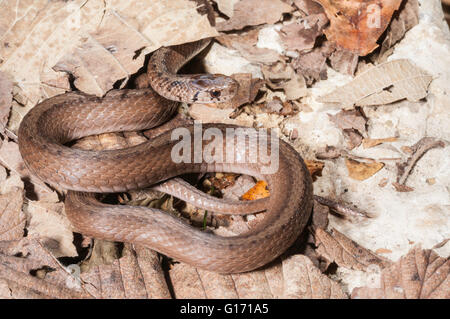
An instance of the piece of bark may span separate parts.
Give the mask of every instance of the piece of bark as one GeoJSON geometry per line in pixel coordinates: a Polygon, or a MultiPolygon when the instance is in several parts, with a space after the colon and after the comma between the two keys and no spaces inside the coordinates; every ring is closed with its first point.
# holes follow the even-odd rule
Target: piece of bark
{"type": "Polygon", "coordinates": [[[423,250],[419,246],[415,246],[406,255],[401,257],[396,263],[382,270],[379,287],[359,287],[352,290],[352,299],[450,299],[450,259],[439,257],[433,250],[423,250]]]}

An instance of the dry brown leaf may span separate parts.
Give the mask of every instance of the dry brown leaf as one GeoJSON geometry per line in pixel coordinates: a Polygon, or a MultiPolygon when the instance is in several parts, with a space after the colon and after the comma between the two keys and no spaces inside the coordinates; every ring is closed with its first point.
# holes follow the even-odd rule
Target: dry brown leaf
{"type": "Polygon", "coordinates": [[[363,138],[359,132],[353,129],[345,129],[347,130],[343,130],[343,132],[345,139],[347,143],[347,147],[350,151],[351,150],[359,146],[362,142],[363,138]]]}
{"type": "Polygon", "coordinates": [[[164,276],[157,253],[146,248],[140,247],[134,247],[134,251],[130,244],[126,244],[122,252],[122,257],[118,259],[114,260],[112,264],[104,264],[93,267],[87,272],[81,274],[81,278],[85,283],[85,287],[87,291],[96,298],[159,298],[170,298],[170,294],[164,276]]]}
{"type": "Polygon", "coordinates": [[[185,0],[161,1],[147,1],[141,0],[130,2],[93,0],[89,1],[77,0],[68,2],[40,0],[16,5],[16,1],[7,0],[0,3],[0,19],[3,31],[0,52],[1,59],[0,70],[10,73],[32,105],[36,104],[42,97],[50,97],[69,89],[68,77],[66,73],[54,71],[53,67],[58,64],[55,70],[71,72],[77,77],[76,85],[87,93],[102,95],[113,86],[115,82],[135,72],[142,66],[145,54],[165,45],[173,45],[217,35],[217,31],[211,27],[206,16],[199,15],[196,10],[196,3],[185,0]]]}
{"type": "Polygon", "coordinates": [[[317,202],[316,195],[313,205],[313,211],[311,220],[312,220],[311,226],[316,228],[320,228],[325,229],[328,227],[329,220],[328,216],[330,211],[329,207],[322,204],[318,201],[317,202]]]}
{"type": "Polygon", "coordinates": [[[283,260],[283,267],[284,291],[283,298],[317,299],[348,299],[339,284],[320,272],[319,268],[316,268],[308,257],[301,255],[295,255],[283,260]]]}
{"type": "Polygon", "coordinates": [[[9,292],[7,298],[72,298],[87,298],[91,297],[85,289],[82,281],[80,281],[78,270],[72,275],[71,270],[76,268],[67,267],[62,266],[53,255],[41,245],[39,241],[27,238],[16,241],[0,241],[0,279],[7,284],[9,292]]]}
{"type": "Polygon", "coordinates": [[[295,50],[301,52],[301,51],[310,50],[313,48],[316,42],[316,38],[322,35],[323,29],[328,22],[327,16],[323,13],[309,15],[283,27],[280,32],[280,36],[286,50],[291,51],[295,50]]]}
{"type": "Polygon", "coordinates": [[[324,10],[322,6],[314,0],[294,0],[294,5],[302,11],[307,15],[322,13],[324,12],[324,10]]]}
{"type": "Polygon", "coordinates": [[[224,34],[216,38],[217,41],[228,48],[236,50],[240,53],[240,55],[246,59],[251,62],[258,63],[272,64],[278,61],[280,58],[279,54],[274,50],[266,48],[259,48],[256,46],[258,39],[259,29],[253,29],[246,33],[240,34],[224,34]]]}
{"type": "Polygon", "coordinates": [[[378,47],[377,41],[386,29],[394,12],[400,7],[402,0],[383,0],[380,4],[380,0],[357,0],[345,1],[317,0],[324,8],[327,15],[330,20],[330,27],[324,31],[328,39],[334,42],[340,47],[357,53],[361,56],[365,56],[378,47]]]}
{"type": "Polygon", "coordinates": [[[378,61],[382,61],[386,59],[391,54],[392,48],[398,41],[402,39],[406,32],[410,30],[413,27],[418,24],[419,20],[418,12],[419,6],[418,0],[405,0],[402,4],[399,11],[394,16],[386,32],[386,35],[381,45],[381,49],[379,55],[378,61]]]}
{"type": "Polygon", "coordinates": [[[285,92],[287,101],[288,100],[296,100],[305,96],[308,94],[308,90],[306,84],[305,78],[300,74],[296,74],[288,81],[283,83],[282,87],[285,92]]]}
{"type": "Polygon", "coordinates": [[[316,228],[315,233],[316,244],[317,248],[316,251],[327,260],[331,262],[334,262],[340,266],[357,270],[366,270],[368,266],[375,265],[381,268],[389,266],[391,262],[383,258],[378,256],[369,250],[364,248],[341,233],[334,229],[329,232],[319,228],[316,228]]]}
{"type": "Polygon", "coordinates": [[[184,299],[187,298],[218,298],[222,299],[251,298],[268,298],[281,297],[283,291],[281,265],[279,261],[277,263],[273,263],[264,269],[241,274],[223,275],[198,269],[185,264],[175,264],[170,271],[171,282],[173,283],[175,297],[184,299]]]}
{"type": "Polygon", "coordinates": [[[439,257],[433,250],[423,250],[418,245],[409,251],[406,255],[401,257],[398,261],[389,267],[382,270],[381,275],[381,281],[379,287],[375,288],[371,287],[361,287],[353,289],[352,294],[352,298],[357,299],[366,298],[387,299],[450,299],[450,259],[439,257]]]}
{"type": "Polygon", "coordinates": [[[294,8],[280,0],[241,0],[235,4],[232,18],[223,22],[217,23],[217,29],[220,31],[239,30],[247,26],[254,26],[264,24],[273,24],[281,20],[283,14],[293,11],[294,8]]]}
{"type": "Polygon", "coordinates": [[[270,66],[266,65],[262,65],[261,70],[263,73],[265,79],[268,83],[268,85],[274,89],[282,88],[282,86],[277,84],[278,82],[291,79],[294,75],[294,71],[291,66],[283,62],[280,61],[270,66]]]}
{"type": "Polygon", "coordinates": [[[339,149],[333,146],[328,146],[327,144],[327,146],[323,148],[317,152],[316,157],[318,159],[326,160],[327,159],[334,159],[338,158],[342,155],[342,151],[339,149]]]}
{"type": "MultiPolygon", "coordinates": [[[[203,122],[201,123],[219,123],[232,124],[236,124],[236,120],[230,118],[230,116],[234,111],[234,109],[222,109],[212,108],[204,104],[192,104],[189,109],[189,114],[193,119],[198,120],[203,122]]],[[[252,125],[250,123],[248,126],[252,125]]]]}
{"type": "Polygon", "coordinates": [[[360,181],[365,180],[371,177],[380,170],[385,166],[383,165],[385,164],[376,162],[368,163],[359,162],[355,160],[350,159],[346,159],[346,165],[349,173],[349,177],[360,181]]]}
{"type": "Polygon", "coordinates": [[[327,59],[335,49],[327,40],[322,46],[314,48],[312,51],[302,54],[297,58],[293,59],[292,65],[297,73],[301,74],[305,79],[308,85],[312,84],[314,81],[323,80],[327,79],[327,68],[326,61],[327,59]]]}
{"type": "Polygon", "coordinates": [[[334,91],[319,98],[319,101],[323,103],[339,103],[346,107],[351,107],[354,105],[364,106],[388,104],[405,98],[412,102],[416,102],[427,96],[428,87],[432,80],[432,77],[422,70],[412,64],[409,60],[404,59],[400,59],[381,64],[366,71],[359,75],[349,83],[334,90],[334,91]]]}
{"type": "Polygon", "coordinates": [[[359,146],[362,143],[363,137],[366,133],[367,118],[364,115],[360,109],[356,109],[354,110],[343,110],[338,113],[334,115],[328,114],[330,120],[336,124],[343,132],[343,134],[347,143],[347,148],[352,149],[359,146]]]}
{"type": "Polygon", "coordinates": [[[24,163],[20,154],[18,144],[14,142],[8,141],[10,142],[4,141],[0,148],[0,163],[5,167],[17,174],[25,181],[32,184],[24,185],[27,192],[26,194],[28,198],[37,199],[53,199],[58,198],[57,194],[53,191],[41,181],[37,178],[30,174],[24,163]]]}
{"type": "Polygon", "coordinates": [[[334,115],[327,114],[331,121],[338,127],[342,130],[353,129],[357,131],[361,134],[365,134],[366,132],[367,118],[362,114],[360,110],[341,110],[340,112],[334,115]]]}
{"type": "Polygon", "coordinates": [[[0,241],[18,240],[23,237],[25,228],[26,218],[25,214],[22,212],[23,198],[23,184],[22,187],[14,187],[6,193],[2,193],[0,196],[0,241]]]}
{"type": "Polygon", "coordinates": [[[226,15],[227,17],[232,18],[234,13],[234,8],[235,4],[239,2],[241,0],[214,0],[217,4],[219,11],[226,15]]]}
{"type": "Polygon", "coordinates": [[[354,75],[355,72],[358,65],[359,57],[358,55],[350,51],[343,49],[336,49],[329,58],[331,66],[333,69],[341,73],[350,75],[354,75]]]}
{"type": "Polygon", "coordinates": [[[78,255],[76,248],[73,243],[74,240],[72,226],[70,222],[67,218],[64,211],[64,204],[61,202],[53,202],[41,200],[39,201],[29,201],[25,211],[29,216],[29,225],[27,226],[28,234],[31,238],[38,238],[44,247],[49,251],[57,258],[62,257],[74,257],[78,255]]]}
{"type": "Polygon", "coordinates": [[[2,133],[6,127],[8,120],[12,103],[12,93],[13,85],[10,76],[4,72],[0,72],[0,133],[2,133]]]}

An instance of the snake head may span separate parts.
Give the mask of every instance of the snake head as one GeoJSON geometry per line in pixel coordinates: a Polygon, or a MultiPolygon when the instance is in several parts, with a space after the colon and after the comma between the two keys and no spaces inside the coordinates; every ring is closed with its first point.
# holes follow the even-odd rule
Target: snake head
{"type": "Polygon", "coordinates": [[[199,103],[219,103],[226,102],[232,99],[236,94],[238,90],[239,86],[238,82],[230,77],[224,75],[218,74],[201,74],[197,75],[191,76],[190,85],[192,89],[192,101],[199,103]]]}

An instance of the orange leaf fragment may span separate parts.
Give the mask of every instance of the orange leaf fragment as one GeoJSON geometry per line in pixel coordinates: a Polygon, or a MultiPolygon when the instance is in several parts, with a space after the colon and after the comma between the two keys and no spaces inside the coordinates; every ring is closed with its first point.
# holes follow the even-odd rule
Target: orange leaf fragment
{"type": "Polygon", "coordinates": [[[388,138],[374,139],[367,138],[362,141],[364,149],[370,148],[374,147],[383,143],[394,142],[395,142],[399,139],[396,137],[392,137],[388,138]]]}
{"type": "Polygon", "coordinates": [[[377,41],[389,25],[393,14],[400,6],[403,0],[353,0],[345,1],[323,0],[317,0],[324,8],[327,16],[330,21],[330,27],[324,31],[329,40],[334,42],[340,47],[358,54],[364,56],[370,53],[378,47],[377,41]]]}
{"type": "Polygon", "coordinates": [[[360,180],[361,181],[369,178],[372,176],[384,167],[384,165],[385,164],[376,162],[370,163],[364,163],[349,159],[346,159],[346,164],[349,174],[350,177],[356,180],[360,180]]]}
{"type": "Polygon", "coordinates": [[[324,162],[312,160],[305,160],[305,163],[309,172],[313,177],[316,176],[321,176],[322,171],[325,165],[324,162]]]}
{"type": "Polygon", "coordinates": [[[255,200],[265,198],[270,196],[270,193],[268,189],[268,184],[264,181],[258,181],[255,186],[254,186],[245,193],[242,197],[243,200],[255,200]]]}

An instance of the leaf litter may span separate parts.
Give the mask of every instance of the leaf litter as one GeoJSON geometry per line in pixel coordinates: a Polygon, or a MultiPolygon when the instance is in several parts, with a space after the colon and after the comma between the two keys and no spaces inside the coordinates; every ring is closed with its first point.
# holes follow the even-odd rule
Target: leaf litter
{"type": "MultiPolygon", "coordinates": [[[[17,7],[5,0],[0,6],[7,19],[2,19],[0,55],[0,133],[3,137],[0,149],[0,162],[4,167],[0,174],[0,295],[9,298],[296,298],[349,298],[348,292],[327,271],[333,262],[340,267],[368,272],[372,264],[382,268],[382,288],[354,288],[351,297],[429,297],[448,298],[448,259],[437,257],[433,251],[416,248],[395,264],[380,255],[392,250],[380,247],[375,253],[353,241],[329,225],[329,207],[346,219],[372,217],[371,213],[343,201],[316,196],[311,226],[290,250],[264,268],[244,274],[222,275],[197,269],[166,258],[149,249],[94,240],[73,233],[64,215],[63,191],[53,189],[30,175],[20,157],[14,136],[23,115],[40,100],[76,88],[84,92],[101,96],[113,87],[128,87],[143,64],[147,54],[162,46],[184,43],[213,36],[223,47],[215,43],[212,49],[233,54],[251,67],[233,76],[242,84],[239,95],[227,105],[202,105],[182,106],[178,124],[190,121],[186,114],[198,120],[278,129],[295,117],[304,117],[316,107],[306,106],[317,85],[337,71],[350,77],[357,73],[352,81],[320,98],[320,102],[337,104],[343,110],[329,114],[329,126],[336,126],[347,143],[344,147],[326,146],[323,153],[300,148],[315,181],[328,173],[328,166],[344,155],[349,177],[362,181],[377,174],[386,165],[358,152],[362,149],[377,149],[386,144],[401,143],[401,136],[372,139],[370,130],[371,118],[362,113],[364,107],[394,104],[403,99],[413,102],[427,98],[433,77],[407,59],[385,62],[406,33],[418,23],[417,1],[407,0],[401,7],[396,0],[389,0],[381,12],[384,18],[382,28],[374,32],[360,28],[354,35],[345,31],[355,27],[348,23],[354,17],[360,27],[367,17],[355,15],[359,0],[340,6],[324,0],[262,1],[255,10],[252,0],[214,1],[224,17],[215,12],[209,2],[192,2],[187,0],[122,3],[90,0],[48,4],[45,0],[17,7]],[[399,281],[414,270],[409,266],[412,252],[416,257],[416,268],[423,269],[428,262],[430,270],[416,273],[426,286],[424,293],[416,293],[417,282],[399,281]],[[375,67],[358,58],[373,51],[369,56],[375,67]],[[324,158],[324,163],[307,158],[324,158]],[[76,264],[68,264],[71,255],[76,264]],[[216,27],[210,23],[215,15],[216,27]],[[60,23],[48,24],[54,18],[60,23]],[[89,251],[80,255],[80,249],[89,251]]],[[[263,218],[263,214],[226,217],[197,209],[152,190],[138,190],[116,197],[118,203],[162,208],[210,231],[226,236],[244,233],[263,218]]],[[[265,184],[245,175],[210,174],[193,182],[211,194],[228,198],[253,200],[270,195],[265,184]]],[[[104,134],[79,140],[73,147],[96,150],[120,148],[140,144],[158,132],[104,134]]],[[[430,148],[445,146],[441,140],[425,138],[423,143],[411,148],[411,158],[399,166],[397,184],[403,186],[416,161],[430,148]]],[[[282,136],[297,148],[304,139],[299,126],[282,136]]],[[[215,62],[206,55],[206,71],[215,62]]]]}

